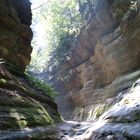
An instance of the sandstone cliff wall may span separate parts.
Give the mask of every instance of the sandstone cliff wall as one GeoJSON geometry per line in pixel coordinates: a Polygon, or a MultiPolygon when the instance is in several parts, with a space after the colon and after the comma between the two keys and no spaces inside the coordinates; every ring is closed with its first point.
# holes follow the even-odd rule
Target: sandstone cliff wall
{"type": "Polygon", "coordinates": [[[57,71],[55,70],[49,73],[53,77],[50,82],[60,91],[60,98],[58,97],[57,101],[59,105],[59,109],[66,118],[70,116],[69,114],[74,111],[72,118],[82,120],[95,119],[96,117],[92,115],[95,110],[97,106],[99,106],[111,100],[115,100],[115,96],[121,91],[130,87],[132,83],[140,76],[140,70],[139,72],[140,64],[140,32],[139,28],[140,26],[139,1],[132,3],[128,0],[128,1],[121,1],[96,0],[95,3],[94,16],[90,22],[86,26],[82,28],[78,37],[74,41],[71,49],[69,53],[67,61],[61,65],[57,71]],[[55,76],[54,73],[58,73],[55,76]]]}

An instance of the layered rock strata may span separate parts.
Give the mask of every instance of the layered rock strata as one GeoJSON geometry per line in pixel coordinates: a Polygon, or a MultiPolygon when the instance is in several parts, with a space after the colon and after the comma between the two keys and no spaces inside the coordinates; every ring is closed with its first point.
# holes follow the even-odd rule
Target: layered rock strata
{"type": "Polygon", "coordinates": [[[21,1],[23,0],[1,0],[0,3],[0,47],[0,57],[4,58],[16,66],[19,70],[24,71],[26,66],[29,64],[30,60],[30,55],[32,50],[31,46],[32,32],[30,28],[32,15],[31,13],[30,6],[31,8],[31,3],[27,0],[21,1]]]}
{"type": "Polygon", "coordinates": [[[61,121],[60,116],[57,110],[57,106],[54,102],[52,98],[45,93],[41,91],[36,90],[33,86],[30,85],[24,74],[24,70],[30,61],[30,57],[32,49],[31,45],[32,33],[30,28],[31,22],[31,3],[27,0],[1,0],[0,3],[0,140],[4,140],[35,139],[41,140],[45,139],[59,139],[58,133],[54,127],[54,124],[61,121]]]}
{"type": "Polygon", "coordinates": [[[104,102],[111,100],[113,100],[118,93],[130,87],[130,86],[140,75],[139,71],[140,65],[140,37],[140,29],[139,31],[140,24],[139,1],[122,1],[95,0],[94,15],[91,21],[81,29],[79,36],[75,39],[69,52],[65,62],[58,69],[54,68],[53,70],[48,72],[52,78],[49,82],[52,82],[54,86],[61,94],[57,101],[59,105],[59,109],[68,119],[70,115],[73,111],[73,118],[77,120],[82,120],[95,119],[93,115],[96,110],[98,106],[104,106],[104,102]]]}

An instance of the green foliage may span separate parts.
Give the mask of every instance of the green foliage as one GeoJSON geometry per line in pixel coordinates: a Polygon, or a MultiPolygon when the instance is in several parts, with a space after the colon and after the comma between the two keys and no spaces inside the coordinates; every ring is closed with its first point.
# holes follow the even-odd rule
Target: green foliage
{"type": "Polygon", "coordinates": [[[55,58],[56,62],[53,62],[59,64],[66,58],[68,50],[70,49],[74,40],[78,35],[80,31],[80,28],[89,21],[92,17],[94,9],[94,1],[92,0],[51,0],[46,2],[46,0],[32,0],[32,2],[36,4],[33,9],[35,9],[31,12],[33,13],[33,29],[36,28],[35,26],[40,24],[39,30],[34,31],[34,39],[32,43],[32,44],[34,48],[32,55],[31,67],[36,70],[43,71],[43,70],[48,62],[52,57],[55,58]],[[38,36],[36,32],[40,32],[41,28],[43,28],[43,31],[38,36]],[[43,36],[43,40],[41,41],[39,36],[43,36]],[[38,8],[35,7],[40,7],[38,8]]]}
{"type": "MultiPolygon", "coordinates": [[[[34,29],[37,24],[41,23],[44,29],[43,29],[45,33],[44,36],[45,36],[43,42],[36,43],[39,41],[33,41],[38,40],[37,31],[38,30],[34,31],[34,40],[33,39],[32,45],[34,48],[32,56],[31,66],[29,66],[36,69],[34,70],[39,70],[42,68],[40,67],[45,67],[45,65],[49,59],[50,55],[54,53],[55,51],[55,56],[57,56],[57,61],[61,60],[64,55],[69,49],[71,45],[70,44],[71,35],[75,36],[78,32],[82,24],[82,19],[79,10],[79,4],[77,0],[51,0],[41,7],[32,11],[33,13],[33,27],[34,29]],[[44,44],[42,48],[40,44],[44,44]]],[[[31,0],[36,3],[36,7],[46,2],[45,0],[31,0]]]]}
{"type": "Polygon", "coordinates": [[[36,87],[34,88],[38,88],[37,89],[42,91],[46,93],[48,95],[54,99],[57,95],[57,92],[55,91],[54,90],[51,86],[44,82],[34,77],[28,73],[26,73],[26,76],[28,80],[30,83],[31,84],[34,86],[36,87]]]}
{"type": "Polygon", "coordinates": [[[67,33],[68,34],[64,34],[62,37],[61,35],[61,38],[58,44],[57,48],[56,48],[52,51],[53,55],[52,57],[55,57],[56,61],[57,59],[58,64],[61,63],[63,63],[63,59],[65,59],[67,55],[69,49],[71,48],[72,44],[74,38],[73,35],[71,35],[67,33]]]}

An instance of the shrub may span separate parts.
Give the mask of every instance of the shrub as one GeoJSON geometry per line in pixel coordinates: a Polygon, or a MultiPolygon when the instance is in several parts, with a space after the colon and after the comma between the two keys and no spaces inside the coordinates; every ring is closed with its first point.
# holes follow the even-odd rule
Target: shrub
{"type": "Polygon", "coordinates": [[[26,73],[26,77],[31,85],[33,85],[35,88],[44,92],[48,95],[54,99],[57,95],[58,93],[49,85],[43,81],[40,80],[36,78],[28,73],[26,73]]]}

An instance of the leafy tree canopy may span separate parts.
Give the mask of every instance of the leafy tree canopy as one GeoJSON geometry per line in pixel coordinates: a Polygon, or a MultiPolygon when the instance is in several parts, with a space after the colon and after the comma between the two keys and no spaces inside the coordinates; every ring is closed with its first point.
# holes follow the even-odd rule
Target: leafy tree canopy
{"type": "Polygon", "coordinates": [[[32,9],[33,17],[33,24],[32,26],[34,34],[34,39],[32,43],[34,48],[34,51],[32,55],[32,59],[31,66],[29,67],[35,68],[39,70],[44,67],[46,63],[48,60],[50,54],[54,55],[54,51],[58,59],[56,60],[61,60],[61,57],[63,57],[65,52],[70,48],[71,44],[70,46],[71,41],[70,40],[72,36],[77,36],[75,35],[79,33],[79,29],[84,23],[88,16],[87,15],[90,11],[91,13],[93,1],[91,0],[34,0],[30,1],[33,3],[32,9]]]}

